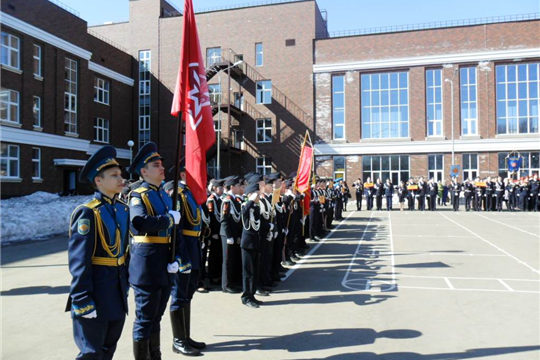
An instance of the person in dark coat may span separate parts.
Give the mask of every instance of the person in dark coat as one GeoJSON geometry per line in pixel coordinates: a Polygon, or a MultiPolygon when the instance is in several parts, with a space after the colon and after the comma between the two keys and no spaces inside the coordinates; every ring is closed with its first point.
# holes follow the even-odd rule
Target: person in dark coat
{"type": "Polygon", "coordinates": [[[388,177],[383,187],[384,189],[384,195],[386,199],[386,210],[391,212],[392,208],[392,200],[394,189],[393,185],[390,180],[388,177]]]}
{"type": "Polygon", "coordinates": [[[358,180],[354,182],[352,186],[355,188],[357,210],[360,211],[362,210],[362,199],[364,192],[364,188],[361,177],[360,179],[359,177],[358,180]]]}
{"type": "Polygon", "coordinates": [[[404,211],[404,205],[405,201],[408,197],[408,192],[406,183],[402,180],[399,185],[397,190],[398,192],[398,197],[399,201],[400,211],[404,211]]]}

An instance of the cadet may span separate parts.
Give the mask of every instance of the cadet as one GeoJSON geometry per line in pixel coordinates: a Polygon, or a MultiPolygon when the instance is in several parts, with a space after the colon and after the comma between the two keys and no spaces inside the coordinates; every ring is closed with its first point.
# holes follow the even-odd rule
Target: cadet
{"type": "Polygon", "coordinates": [[[374,185],[374,189],[376,201],[376,209],[379,211],[383,210],[382,209],[382,199],[383,193],[384,191],[382,182],[380,178],[379,177],[374,185]]]}
{"type": "Polygon", "coordinates": [[[353,183],[353,187],[355,187],[356,191],[356,200],[357,210],[360,211],[362,210],[362,200],[364,189],[363,185],[362,180],[361,178],[357,178],[359,179],[353,183]]]}
{"type": "Polygon", "coordinates": [[[463,186],[465,205],[466,211],[470,211],[471,209],[471,200],[473,199],[474,187],[470,180],[467,178],[464,183],[463,186]]]}
{"type": "Polygon", "coordinates": [[[438,191],[438,185],[434,180],[432,177],[429,181],[428,190],[429,188],[429,208],[432,212],[436,210],[438,191]]]}
{"type": "Polygon", "coordinates": [[[71,311],[75,343],[80,351],[76,359],[112,359],[122,331],[128,309],[127,300],[128,288],[126,259],[128,246],[129,226],[129,210],[126,204],[117,198],[123,187],[123,180],[120,167],[116,159],[116,150],[111,146],[105,146],[96,152],[88,161],[80,173],[79,181],[92,183],[96,191],[92,200],[76,208],[71,215],[68,248],[69,268],[72,279],[66,311],[71,311]]]}
{"type": "Polygon", "coordinates": [[[241,222],[241,205],[242,201],[240,196],[242,180],[237,176],[231,176],[225,179],[225,185],[227,192],[223,198],[221,206],[221,220],[220,233],[223,253],[222,276],[222,291],[226,293],[239,293],[235,286],[241,275],[241,270],[238,269],[238,263],[241,267],[240,239],[242,231],[241,222]]]}
{"type": "MultiPolygon", "coordinates": [[[[366,206],[368,211],[371,211],[373,207],[373,199],[374,191],[373,187],[364,187],[365,191],[366,202],[366,206]]],[[[366,180],[366,184],[371,184],[371,179],[369,176],[366,180]]]]}
{"type": "Polygon", "coordinates": [[[488,176],[486,183],[485,195],[486,201],[485,206],[485,210],[489,212],[492,211],[493,207],[493,198],[496,194],[495,193],[494,185],[491,179],[491,176],[488,176]]]}
{"type": "Polygon", "coordinates": [[[162,163],[163,159],[159,154],[156,144],[149,142],[143,146],[133,160],[129,171],[142,177],[143,181],[139,187],[130,193],[130,211],[132,239],[129,269],[129,282],[134,291],[136,307],[136,316],[133,329],[133,340],[135,359],[146,360],[150,354],[151,359],[161,359],[160,344],[160,322],[168,302],[174,275],[181,268],[183,272],[189,270],[189,264],[183,264],[180,256],[181,246],[180,242],[181,236],[176,237],[174,260],[171,264],[171,235],[175,225],[180,222],[180,213],[173,210],[172,200],[161,186],[165,176],[165,170],[162,163]]]}
{"type": "Polygon", "coordinates": [[[219,237],[221,222],[221,206],[222,200],[221,198],[224,192],[224,180],[212,180],[211,185],[211,193],[207,200],[207,206],[210,217],[210,232],[208,263],[208,273],[210,280],[210,284],[214,285],[221,284],[221,276],[223,257],[223,251],[220,237],[219,237]]]}
{"type": "Polygon", "coordinates": [[[417,190],[408,190],[408,186],[412,186],[416,185],[413,178],[410,178],[406,185],[407,185],[407,194],[408,210],[410,211],[414,211],[415,202],[415,198],[417,190]]]}
{"type": "Polygon", "coordinates": [[[540,198],[539,200],[540,193],[540,181],[538,178],[538,173],[535,173],[529,183],[530,183],[530,190],[532,205],[532,210],[535,212],[539,211],[540,207],[540,198]]]}
{"type": "Polygon", "coordinates": [[[511,211],[515,211],[515,207],[517,206],[516,202],[516,197],[517,187],[514,183],[514,181],[510,178],[508,181],[505,189],[506,191],[508,201],[507,205],[509,210],[511,211]]]}
{"type": "Polygon", "coordinates": [[[387,177],[386,182],[384,185],[384,192],[386,199],[386,207],[387,211],[392,211],[392,200],[394,189],[393,185],[390,180],[391,179],[387,177]]]}
{"type": "Polygon", "coordinates": [[[454,211],[458,211],[459,209],[460,193],[462,189],[462,187],[458,182],[456,177],[452,177],[450,188],[452,198],[451,199],[454,211]]]}
{"type": "MultiPolygon", "coordinates": [[[[180,181],[178,185],[178,199],[179,203],[177,208],[180,209],[181,219],[180,225],[182,240],[182,253],[184,257],[183,261],[191,263],[191,271],[177,273],[174,279],[171,295],[170,313],[173,335],[173,352],[189,356],[196,356],[200,355],[200,350],[206,347],[205,343],[194,341],[190,336],[191,314],[191,302],[194,294],[197,288],[202,267],[201,241],[202,219],[201,209],[186,183],[186,174],[184,166],[180,166],[180,181]]],[[[172,181],[165,185],[165,190],[172,194],[174,185],[172,181]]]]}
{"type": "Polygon", "coordinates": [[[502,205],[504,197],[505,189],[505,185],[500,175],[495,183],[496,208],[498,212],[502,212],[502,205]]]}
{"type": "Polygon", "coordinates": [[[258,248],[256,247],[258,257],[256,261],[257,265],[255,273],[255,286],[256,294],[262,296],[269,296],[268,292],[262,287],[268,287],[272,285],[270,270],[273,249],[275,212],[272,205],[272,197],[273,181],[278,177],[273,174],[266,177],[256,174],[249,178],[248,185],[259,184],[259,190],[260,224],[258,248]]]}
{"type": "Polygon", "coordinates": [[[417,197],[418,205],[418,210],[423,211],[425,210],[425,199],[427,188],[427,186],[424,180],[423,176],[421,176],[418,183],[418,188],[416,196],[417,197]]]}

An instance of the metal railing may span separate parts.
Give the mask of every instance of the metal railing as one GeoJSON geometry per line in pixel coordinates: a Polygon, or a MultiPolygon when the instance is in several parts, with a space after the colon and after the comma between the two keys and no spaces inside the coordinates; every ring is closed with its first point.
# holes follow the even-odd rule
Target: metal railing
{"type": "Polygon", "coordinates": [[[57,0],[48,0],[48,1],[61,8],[80,18],[80,13],[74,9],[67,5],[57,0]]]}
{"type": "Polygon", "coordinates": [[[120,45],[117,44],[109,39],[94,31],[89,28],[87,30],[88,34],[89,34],[99,39],[104,42],[105,42],[114,47],[126,53],[129,53],[128,50],[120,45]]]}
{"type": "Polygon", "coordinates": [[[316,35],[318,39],[342,37],[364,35],[409,31],[442,28],[489,24],[519,21],[536,20],[540,19],[540,13],[527,13],[529,14],[524,14],[501,16],[477,18],[460,20],[433,22],[382,27],[371,28],[350,30],[329,32],[328,34],[320,33],[316,35]]]}
{"type": "Polygon", "coordinates": [[[217,7],[201,8],[195,9],[195,13],[200,13],[216,11],[225,10],[237,9],[251,7],[268,5],[288,3],[301,2],[306,0],[267,0],[265,1],[253,2],[228,5],[221,6],[217,7]]]}

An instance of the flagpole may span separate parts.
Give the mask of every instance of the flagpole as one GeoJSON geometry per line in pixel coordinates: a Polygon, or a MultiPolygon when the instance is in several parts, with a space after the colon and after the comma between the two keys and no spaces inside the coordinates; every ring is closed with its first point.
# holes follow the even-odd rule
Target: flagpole
{"type": "MultiPolygon", "coordinates": [[[[177,132],[178,132],[176,144],[176,150],[174,170],[174,181],[172,201],[173,201],[173,210],[178,211],[178,187],[180,171],[180,153],[182,149],[183,143],[183,129],[182,112],[179,112],[177,118],[178,122],[177,127],[177,132]]],[[[177,234],[177,226],[178,225],[174,224],[171,236],[171,263],[175,261],[176,244],[177,234]]]]}

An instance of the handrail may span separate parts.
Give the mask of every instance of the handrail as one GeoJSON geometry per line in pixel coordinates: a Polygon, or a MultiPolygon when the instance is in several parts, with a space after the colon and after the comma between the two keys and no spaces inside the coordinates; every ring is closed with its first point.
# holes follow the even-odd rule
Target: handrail
{"type": "Polygon", "coordinates": [[[89,34],[97,38],[122,51],[126,53],[129,53],[127,49],[115,43],[109,39],[105,37],[97,32],[94,31],[89,28],[87,30],[88,34],[89,34]]]}

